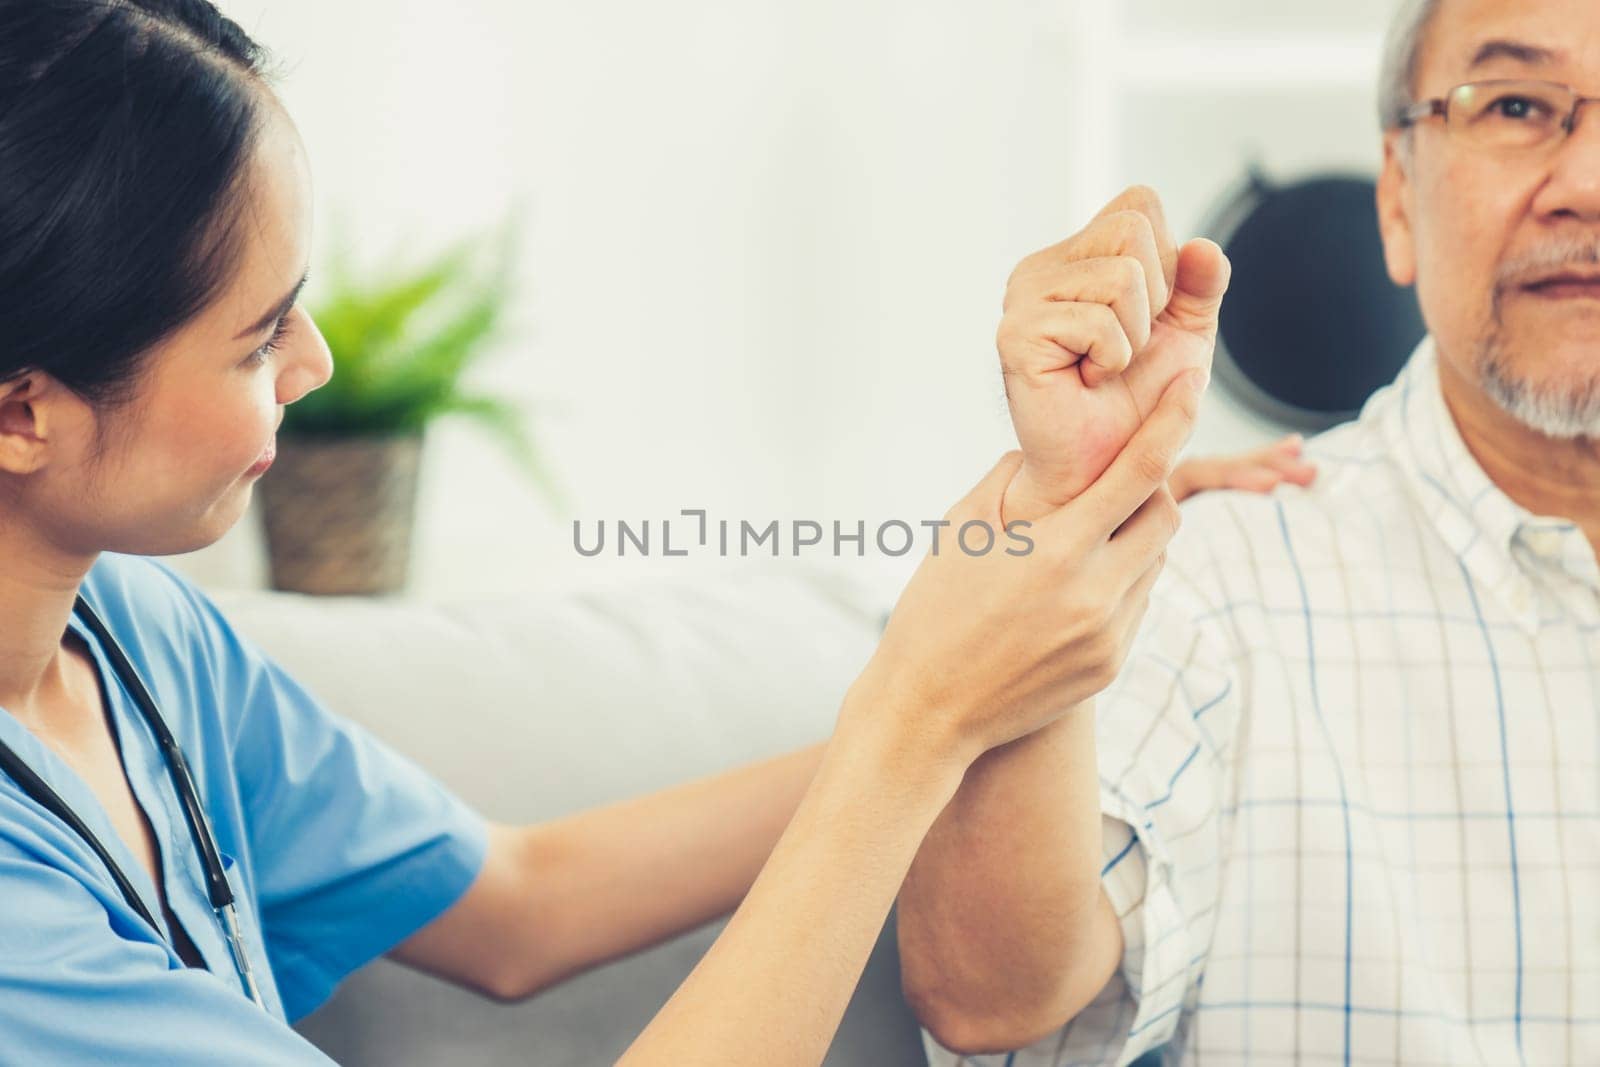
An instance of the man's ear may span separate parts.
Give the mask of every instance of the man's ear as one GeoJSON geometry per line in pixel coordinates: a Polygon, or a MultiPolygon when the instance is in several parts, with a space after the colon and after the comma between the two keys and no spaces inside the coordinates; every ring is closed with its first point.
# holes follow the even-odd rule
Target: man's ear
{"type": "Polygon", "coordinates": [[[48,444],[50,405],[42,402],[53,384],[40,371],[31,371],[0,385],[0,474],[26,474],[34,472],[44,465],[48,444]]]}
{"type": "Polygon", "coordinates": [[[1414,285],[1416,278],[1416,262],[1414,238],[1407,206],[1411,199],[1411,146],[1401,142],[1406,135],[1402,131],[1389,131],[1384,138],[1384,160],[1377,184],[1377,204],[1379,227],[1389,276],[1396,285],[1407,287],[1414,285]]]}

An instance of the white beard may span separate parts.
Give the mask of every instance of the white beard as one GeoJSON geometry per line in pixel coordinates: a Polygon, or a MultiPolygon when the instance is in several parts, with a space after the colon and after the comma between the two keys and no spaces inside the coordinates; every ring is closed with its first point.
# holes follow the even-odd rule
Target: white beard
{"type": "Polygon", "coordinates": [[[1479,379],[1485,392],[1502,410],[1522,424],[1545,436],[1560,440],[1583,438],[1600,439],[1600,378],[1565,389],[1549,386],[1536,386],[1525,379],[1513,375],[1500,357],[1497,345],[1491,341],[1481,350],[1478,363],[1479,379]]]}
{"type": "Polygon", "coordinates": [[[1507,290],[1535,275],[1570,266],[1584,267],[1600,264],[1600,235],[1585,232],[1564,234],[1550,239],[1498,267],[1492,310],[1493,330],[1480,341],[1477,365],[1479,379],[1486,394],[1513,419],[1549,438],[1563,440],[1582,438],[1600,439],[1600,371],[1586,382],[1564,388],[1538,385],[1515,373],[1504,358],[1500,335],[1504,325],[1502,302],[1507,290]]]}

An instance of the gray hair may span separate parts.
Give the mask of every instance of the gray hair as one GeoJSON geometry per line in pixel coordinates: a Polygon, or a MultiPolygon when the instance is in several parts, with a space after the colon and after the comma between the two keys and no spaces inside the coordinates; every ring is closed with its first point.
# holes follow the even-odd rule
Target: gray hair
{"type": "Polygon", "coordinates": [[[1388,32],[1381,69],[1378,98],[1380,128],[1386,132],[1398,125],[1402,112],[1411,105],[1424,37],[1443,0],[1401,0],[1388,32]]]}

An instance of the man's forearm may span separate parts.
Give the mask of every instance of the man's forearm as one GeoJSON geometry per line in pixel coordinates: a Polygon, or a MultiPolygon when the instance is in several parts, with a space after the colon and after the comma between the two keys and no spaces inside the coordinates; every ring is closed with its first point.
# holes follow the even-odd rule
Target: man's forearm
{"type": "Polygon", "coordinates": [[[959,791],[934,825],[917,856],[899,898],[898,923],[904,986],[916,1013],[942,1043],[964,1053],[1024,1046],[1058,1027],[1096,996],[1112,973],[1122,952],[1120,930],[1100,890],[1101,826],[1093,730],[1093,702],[1082,704],[1045,729],[985,755],[970,768],[959,791]]]}

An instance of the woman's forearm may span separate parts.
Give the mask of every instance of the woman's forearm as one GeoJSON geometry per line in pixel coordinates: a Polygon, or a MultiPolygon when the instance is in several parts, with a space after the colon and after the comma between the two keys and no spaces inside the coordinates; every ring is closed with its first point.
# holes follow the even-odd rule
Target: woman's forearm
{"type": "Polygon", "coordinates": [[[751,885],[816,772],[824,747],[819,745],[653,793],[538,825],[492,825],[484,870],[459,903],[389,953],[399,961],[503,999],[523,999],[581,971],[650,946],[732,910],[751,885]]]}
{"type": "MultiPolygon", "coordinates": [[[[630,1065],[731,1064],[814,1065],[822,1060],[922,837],[959,785],[961,766],[907,754],[889,735],[842,727],[828,747],[816,777],[758,879],[713,947],[619,1062],[630,1065]]],[[[897,717],[884,715],[862,718],[880,725],[897,717]]],[[[858,694],[848,700],[880,700],[883,696],[858,694]]]]}
{"type": "Polygon", "coordinates": [[[732,911],[746,894],[799,804],[822,759],[824,746],[818,745],[664,790],[527,828],[523,846],[538,899],[530,902],[532,914],[541,915],[537,973],[530,979],[530,993],[590,967],[638,951],[732,911]]]}

